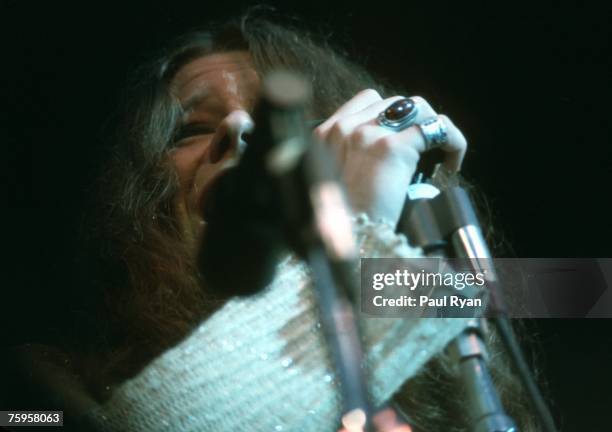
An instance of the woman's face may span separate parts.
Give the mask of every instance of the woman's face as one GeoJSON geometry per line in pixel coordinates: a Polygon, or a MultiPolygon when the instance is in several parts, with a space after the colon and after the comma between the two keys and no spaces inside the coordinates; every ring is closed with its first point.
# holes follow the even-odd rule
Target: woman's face
{"type": "Polygon", "coordinates": [[[171,91],[179,100],[184,111],[181,127],[181,132],[171,155],[177,170],[180,182],[180,190],[178,200],[179,213],[185,217],[190,236],[195,239],[199,238],[205,225],[201,210],[207,191],[213,179],[233,164],[245,145],[242,135],[252,129],[253,123],[249,114],[252,110],[256,100],[260,83],[259,78],[252,65],[249,53],[245,51],[232,51],[207,55],[194,60],[179,69],[171,84],[171,91]]]}

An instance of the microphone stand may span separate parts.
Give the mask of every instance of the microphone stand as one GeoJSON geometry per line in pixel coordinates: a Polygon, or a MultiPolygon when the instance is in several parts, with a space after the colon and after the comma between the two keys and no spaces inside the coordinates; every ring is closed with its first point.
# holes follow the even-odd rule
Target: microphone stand
{"type": "MultiPolygon", "coordinates": [[[[425,198],[413,193],[406,202],[398,228],[402,232],[417,245],[423,247],[427,254],[436,253],[453,257],[469,259],[474,271],[484,273],[490,299],[488,311],[499,332],[502,341],[514,365],[545,431],[550,432],[556,431],[553,419],[533,378],[512,329],[499,288],[499,281],[492,262],[492,257],[483,236],[472,204],[466,191],[457,186],[452,186],[437,195],[433,194],[425,198]],[[436,226],[427,228],[426,218],[433,215],[436,226]]],[[[471,325],[453,343],[451,348],[462,361],[463,374],[470,398],[470,407],[475,431],[515,431],[516,427],[505,413],[486,370],[482,346],[481,331],[471,325]]],[[[439,165],[433,175],[434,181],[439,175],[445,176],[439,165]]]]}
{"type": "Polygon", "coordinates": [[[222,290],[220,295],[228,295],[227,286],[234,287],[230,293],[236,295],[252,294],[264,288],[272,278],[277,260],[287,245],[310,264],[322,324],[336,372],[343,405],[342,430],[352,432],[371,431],[376,426],[390,432],[390,426],[406,430],[398,421],[393,422],[388,407],[381,417],[372,417],[372,410],[362,368],[363,353],[353,306],[358,289],[356,271],[357,249],[354,238],[351,218],[341,185],[338,181],[333,157],[322,143],[311,142],[312,126],[307,126],[304,116],[305,106],[310,97],[310,85],[303,79],[288,72],[272,72],[263,81],[261,98],[254,112],[256,127],[238,164],[217,181],[202,209],[208,224],[198,256],[198,263],[203,280],[212,288],[222,290]],[[235,272],[236,268],[247,269],[243,272],[235,272]]]}
{"type": "MultiPolygon", "coordinates": [[[[474,271],[484,273],[487,286],[490,287],[490,297],[493,310],[498,313],[503,310],[500,306],[496,276],[492,267],[487,247],[482,238],[474,210],[465,191],[459,187],[448,188],[441,192],[432,192],[433,185],[424,184],[419,192],[419,184],[411,186],[398,228],[416,246],[421,246],[428,256],[439,257],[469,258],[474,271]]],[[[477,319],[471,319],[466,329],[450,343],[449,350],[459,363],[466,392],[469,412],[473,432],[514,432],[518,430],[514,421],[506,414],[486,365],[487,353],[480,324],[477,319]]]]}
{"type": "Polygon", "coordinates": [[[264,101],[273,108],[270,112],[270,125],[273,146],[264,159],[267,170],[277,181],[283,215],[285,237],[290,246],[307,261],[313,273],[313,280],[318,300],[321,321],[337,374],[343,403],[342,426],[350,432],[372,431],[372,410],[362,368],[363,356],[359,332],[351,300],[355,297],[357,280],[354,271],[357,255],[350,214],[341,186],[336,179],[335,168],[327,150],[319,143],[311,143],[311,129],[306,126],[302,110],[310,94],[310,86],[302,79],[290,73],[277,72],[269,75],[263,82],[264,101]]]}
{"type": "Polygon", "coordinates": [[[483,337],[481,325],[477,320],[472,319],[465,330],[450,343],[449,348],[452,356],[456,359],[460,366],[463,382],[466,390],[467,402],[473,424],[472,431],[477,432],[518,432],[515,422],[505,412],[496,389],[493,383],[486,363],[488,355],[483,337]]]}

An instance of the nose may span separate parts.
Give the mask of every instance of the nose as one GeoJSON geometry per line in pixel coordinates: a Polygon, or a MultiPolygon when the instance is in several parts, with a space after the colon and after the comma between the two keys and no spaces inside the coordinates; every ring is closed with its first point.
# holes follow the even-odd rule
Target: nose
{"type": "Polygon", "coordinates": [[[225,117],[219,126],[210,149],[209,157],[210,163],[216,163],[229,160],[238,159],[244,150],[246,144],[243,139],[243,135],[249,133],[253,130],[254,124],[252,118],[246,111],[240,110],[235,110],[225,117]]]}

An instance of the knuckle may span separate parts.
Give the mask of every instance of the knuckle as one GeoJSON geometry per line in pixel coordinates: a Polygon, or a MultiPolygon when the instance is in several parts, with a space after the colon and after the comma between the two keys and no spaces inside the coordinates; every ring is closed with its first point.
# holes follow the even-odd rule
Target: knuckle
{"type": "Polygon", "coordinates": [[[451,138],[451,142],[452,146],[456,148],[461,150],[466,149],[468,144],[467,140],[463,134],[460,129],[458,129],[449,117],[441,113],[438,117],[445,125],[451,138]]]}
{"type": "Polygon", "coordinates": [[[350,141],[355,145],[359,147],[363,147],[367,143],[368,137],[367,129],[365,127],[361,126],[353,130],[350,136],[350,141]]]}
{"type": "Polygon", "coordinates": [[[358,93],[359,96],[365,96],[373,98],[382,99],[378,91],[372,88],[368,88],[363,90],[358,93]]]}
{"type": "Polygon", "coordinates": [[[438,117],[447,127],[454,127],[454,125],[453,123],[447,115],[443,114],[439,114],[438,117]]]}
{"type": "Polygon", "coordinates": [[[325,141],[326,136],[326,132],[323,128],[319,127],[318,127],[313,130],[313,137],[318,141],[325,141]]]}
{"type": "Polygon", "coordinates": [[[462,135],[461,131],[457,130],[456,146],[460,149],[462,150],[466,149],[468,145],[467,140],[463,134],[462,135]]]}
{"type": "Polygon", "coordinates": [[[424,97],[416,95],[418,96],[411,96],[410,98],[416,103],[420,105],[424,105],[427,104],[428,106],[428,103],[424,97]]]}
{"type": "Polygon", "coordinates": [[[330,131],[330,134],[335,137],[339,138],[343,138],[347,136],[350,132],[350,129],[346,123],[342,121],[336,121],[332,127],[330,131]]]}
{"type": "Polygon", "coordinates": [[[376,140],[373,144],[373,147],[376,149],[377,153],[384,154],[382,155],[387,155],[391,153],[393,146],[393,141],[391,137],[392,136],[386,136],[376,140]]]}

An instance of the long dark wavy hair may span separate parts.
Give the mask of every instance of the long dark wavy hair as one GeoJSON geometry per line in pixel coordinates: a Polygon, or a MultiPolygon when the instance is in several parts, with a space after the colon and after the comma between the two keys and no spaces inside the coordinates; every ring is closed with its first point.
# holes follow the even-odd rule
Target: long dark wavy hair
{"type": "MultiPolygon", "coordinates": [[[[89,348],[85,350],[79,345],[83,368],[95,372],[84,375],[90,387],[103,400],[101,388],[134,375],[153,358],[185,337],[194,326],[223,303],[203,286],[194,263],[192,239],[183,231],[175,202],[178,190],[178,178],[168,155],[172,146],[182,112],[179,104],[170,91],[170,84],[177,71],[190,60],[212,53],[233,50],[248,50],[256,70],[262,77],[267,71],[280,67],[297,71],[312,80],[313,96],[308,112],[314,118],[326,118],[347,100],[364,88],[374,88],[384,96],[402,93],[382,88],[372,76],[326,42],[290,25],[274,23],[256,14],[249,13],[238,19],[181,37],[157,58],[140,69],[126,96],[125,111],[110,160],[100,178],[100,189],[92,221],[88,222],[86,239],[92,259],[86,269],[88,277],[104,300],[95,313],[95,328],[87,336],[89,348]]],[[[414,420],[417,431],[465,431],[467,423],[466,411],[462,404],[461,387],[456,368],[445,353],[435,358],[415,377],[406,384],[396,400],[414,420]]],[[[537,431],[525,409],[526,402],[504,358],[498,352],[496,338],[492,333],[490,365],[507,410],[518,422],[522,431],[537,431]]]]}

